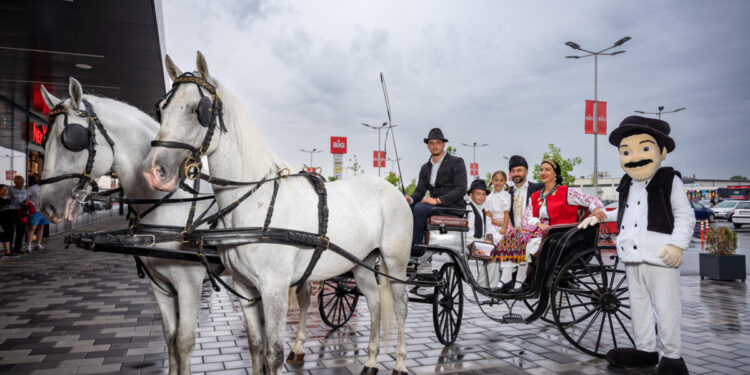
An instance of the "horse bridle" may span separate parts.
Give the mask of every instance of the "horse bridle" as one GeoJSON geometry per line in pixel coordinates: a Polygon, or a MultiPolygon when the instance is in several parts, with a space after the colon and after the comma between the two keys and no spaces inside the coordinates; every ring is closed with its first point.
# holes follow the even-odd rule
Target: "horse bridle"
{"type": "Polygon", "coordinates": [[[161,122],[161,110],[169,105],[172,99],[174,94],[181,84],[196,84],[201,98],[197,106],[193,111],[197,115],[199,123],[208,129],[201,145],[197,148],[189,144],[181,142],[154,140],[150,142],[152,147],[160,147],[180,149],[186,149],[192,154],[186,158],[183,163],[183,167],[179,176],[191,180],[197,180],[200,174],[202,167],[201,155],[203,157],[209,146],[218,123],[222,132],[226,132],[223,116],[223,103],[214,86],[205,80],[189,72],[187,72],[175,79],[171,89],[156,104],[157,121],[161,122]],[[205,89],[212,96],[210,98],[204,94],[202,89],[205,89]],[[163,108],[160,103],[164,103],[163,108]]]}
{"type": "Polygon", "coordinates": [[[99,120],[91,104],[87,100],[82,99],[85,110],[69,109],[77,115],[86,118],[88,123],[88,127],[74,123],[68,123],[68,110],[64,107],[62,102],[57,105],[49,112],[48,117],[49,128],[43,139],[43,146],[46,147],[47,137],[51,133],[57,116],[64,115],[64,128],[61,134],[61,142],[67,150],[74,152],[88,151],[88,158],[84,171],[80,173],[63,174],[40,181],[40,185],[50,184],[65,180],[78,178],[78,182],[71,192],[71,196],[80,203],[84,203],[91,194],[99,191],[98,185],[91,175],[95,160],[96,152],[96,130],[99,129],[113,152],[115,144],[99,120]],[[84,190],[87,183],[91,187],[91,191],[84,190]]]}

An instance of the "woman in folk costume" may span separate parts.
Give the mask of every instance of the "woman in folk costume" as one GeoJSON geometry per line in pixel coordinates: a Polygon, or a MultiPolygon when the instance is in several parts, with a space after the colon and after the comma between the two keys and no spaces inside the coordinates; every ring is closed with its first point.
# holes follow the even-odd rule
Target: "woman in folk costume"
{"type": "Polygon", "coordinates": [[[501,235],[507,234],[508,226],[510,225],[509,214],[512,202],[512,198],[510,194],[506,189],[507,176],[505,172],[501,171],[495,171],[492,176],[491,183],[494,190],[488,196],[485,204],[495,231],[501,235]]]}
{"type": "MultiPolygon", "coordinates": [[[[473,181],[467,193],[470,197],[467,219],[469,227],[469,231],[465,233],[466,242],[467,246],[474,256],[485,256],[494,249],[495,245],[499,242],[502,237],[492,224],[491,217],[486,207],[486,199],[489,191],[484,180],[479,179],[473,181]]],[[[478,281],[479,285],[483,287],[488,288],[497,284],[499,279],[499,268],[496,262],[489,264],[485,263],[479,270],[478,281]]]]}
{"type": "Polygon", "coordinates": [[[556,161],[548,159],[541,162],[540,179],[544,185],[543,189],[532,194],[524,214],[521,226],[510,230],[492,253],[493,257],[501,263],[502,274],[501,278],[502,290],[511,289],[512,268],[518,264],[518,270],[514,290],[519,291],[523,288],[528,266],[528,257],[535,254],[540,248],[543,231],[551,225],[562,224],[574,224],[578,222],[578,206],[587,207],[595,216],[601,219],[606,218],[602,203],[595,197],[585,194],[578,190],[562,185],[562,178],[561,169],[556,161]]]}

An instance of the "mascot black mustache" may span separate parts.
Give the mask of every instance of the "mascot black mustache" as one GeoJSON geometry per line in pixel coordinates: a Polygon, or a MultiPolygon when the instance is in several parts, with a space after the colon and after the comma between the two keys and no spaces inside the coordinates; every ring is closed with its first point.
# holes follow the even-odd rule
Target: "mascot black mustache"
{"type": "MultiPolygon", "coordinates": [[[[688,369],[681,355],[681,311],[679,267],[682,261],[683,252],[689,245],[695,224],[694,212],[687,198],[680,173],[669,167],[661,167],[661,163],[675,148],[675,142],[669,135],[671,126],[665,121],[637,116],[629,116],[609,136],[610,143],[619,149],[621,167],[626,172],[618,186],[619,198],[618,209],[607,213],[608,221],[616,220],[619,232],[616,241],[618,256],[624,264],[629,288],[635,348],[616,348],[607,353],[607,358],[612,366],[624,368],[638,368],[658,365],[657,374],[688,374],[688,369]],[[658,328],[658,339],[663,352],[658,353],[655,323],[658,328]]],[[[578,226],[584,228],[599,221],[596,217],[589,217],[578,226]]]]}

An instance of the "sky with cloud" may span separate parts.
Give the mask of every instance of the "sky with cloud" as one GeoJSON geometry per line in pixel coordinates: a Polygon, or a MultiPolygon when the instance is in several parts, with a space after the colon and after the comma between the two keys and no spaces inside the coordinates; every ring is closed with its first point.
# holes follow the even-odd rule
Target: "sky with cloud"
{"type": "MultiPolygon", "coordinates": [[[[322,167],[324,176],[332,174],[329,136],[348,136],[347,162],[354,153],[367,174],[378,174],[372,166],[372,153],[377,147],[377,133],[359,123],[382,124],[387,118],[379,74],[385,73],[402,171],[408,181],[415,177],[429,154],[422,140],[432,127],[439,127],[469,165],[473,150],[460,143],[490,143],[475,152],[481,174],[508,167],[504,156],[523,154],[531,164],[538,163],[550,142],[561,148],[564,157],[580,156],[583,162],[573,170],[576,176],[593,174],[593,135],[583,135],[584,101],[594,96],[594,59],[565,59],[576,52],[563,44],[571,40],[590,50],[602,50],[626,35],[633,38],[621,47],[627,53],[599,58],[598,98],[608,102],[608,131],[636,110],[655,112],[661,104],[667,111],[686,106],[687,110],[662,116],[670,123],[677,148],[666,161],[686,175],[702,178],[727,178],[736,174],[750,176],[750,2],[740,1],[636,1],[617,3],[601,1],[529,2],[491,1],[234,1],[164,0],[162,4],[166,51],[183,71],[194,70],[196,49],[206,56],[210,72],[239,97],[277,154],[295,167],[309,164],[309,155],[299,150],[316,148],[325,152],[314,155],[314,165],[322,167]]],[[[599,170],[621,175],[616,149],[599,136],[599,170]]],[[[388,157],[394,157],[392,140],[388,140],[388,157]]]]}

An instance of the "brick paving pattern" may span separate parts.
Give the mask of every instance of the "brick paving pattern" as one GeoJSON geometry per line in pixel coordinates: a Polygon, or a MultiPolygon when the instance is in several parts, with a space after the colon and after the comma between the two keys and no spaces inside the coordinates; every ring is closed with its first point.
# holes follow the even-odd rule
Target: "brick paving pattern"
{"type": "MultiPolygon", "coordinates": [[[[159,313],[148,282],[137,278],[132,258],[115,254],[94,253],[72,248],[64,251],[60,238],[53,238],[48,245],[49,250],[0,260],[0,374],[162,374],[167,372],[166,346],[162,335],[159,313]]],[[[652,374],[656,370],[627,371],[610,368],[605,360],[592,357],[573,348],[553,325],[541,321],[528,325],[503,325],[486,320],[477,307],[466,301],[460,335],[455,345],[444,347],[435,336],[430,305],[410,304],[405,338],[409,349],[407,365],[413,374],[652,374]]],[[[692,374],[750,374],[750,335],[742,328],[748,321],[748,293],[745,283],[702,280],[696,276],[682,276],[684,355],[692,374]]],[[[196,332],[196,346],[192,358],[193,374],[251,374],[243,317],[235,300],[224,292],[214,293],[205,283],[196,332]]],[[[331,374],[359,374],[365,360],[369,328],[369,318],[365,302],[358,304],[356,313],[347,325],[333,331],[323,324],[314,301],[309,310],[305,363],[298,365],[286,364],[286,373],[316,375],[331,374]]],[[[390,373],[395,361],[393,346],[380,354],[381,373],[390,373]]],[[[298,313],[289,314],[286,351],[293,345],[298,313]]]]}

